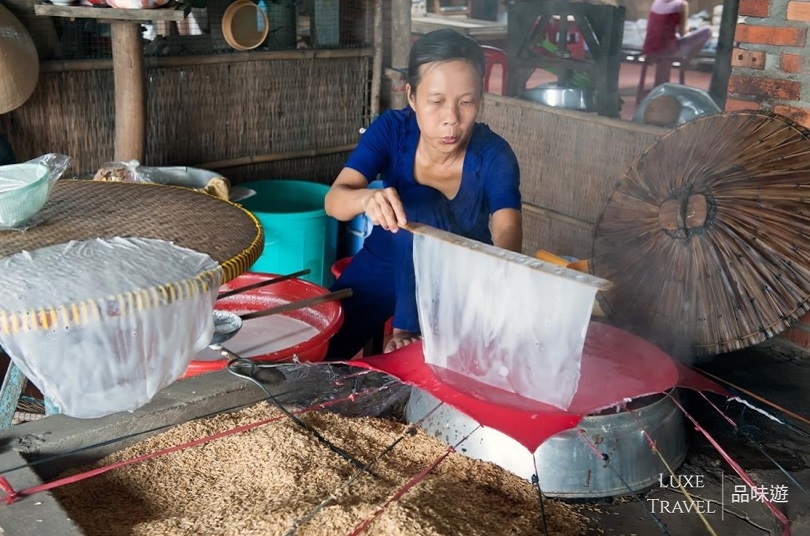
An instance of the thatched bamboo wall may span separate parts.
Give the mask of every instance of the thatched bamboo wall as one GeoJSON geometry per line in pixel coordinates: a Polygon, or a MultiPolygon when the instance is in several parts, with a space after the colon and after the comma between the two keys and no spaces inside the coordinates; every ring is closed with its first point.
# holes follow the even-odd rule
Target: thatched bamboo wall
{"type": "MultiPolygon", "coordinates": [[[[369,118],[370,49],[264,52],[147,59],[148,107],[146,165],[179,165],[215,168],[234,182],[263,178],[289,177],[328,182],[335,177],[369,118]]],[[[113,157],[114,131],[114,86],[111,61],[107,60],[43,62],[39,82],[32,98],[16,110],[0,117],[0,129],[7,135],[19,159],[27,159],[48,152],[60,152],[73,157],[75,174],[90,174],[113,157]]]]}
{"type": "Polygon", "coordinates": [[[631,164],[665,130],[614,119],[542,106],[523,100],[487,94],[481,119],[510,143],[515,151],[521,167],[521,188],[524,204],[524,253],[531,254],[541,248],[560,254],[586,258],[590,256],[594,224],[610,194],[631,164]]]}

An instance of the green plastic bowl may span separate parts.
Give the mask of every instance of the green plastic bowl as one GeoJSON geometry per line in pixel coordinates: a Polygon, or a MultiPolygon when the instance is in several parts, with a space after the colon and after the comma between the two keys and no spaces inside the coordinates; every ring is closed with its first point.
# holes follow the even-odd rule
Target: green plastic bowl
{"type": "Polygon", "coordinates": [[[30,219],[44,206],[49,194],[49,169],[42,164],[24,163],[4,166],[0,166],[0,228],[12,228],[30,219]]]}

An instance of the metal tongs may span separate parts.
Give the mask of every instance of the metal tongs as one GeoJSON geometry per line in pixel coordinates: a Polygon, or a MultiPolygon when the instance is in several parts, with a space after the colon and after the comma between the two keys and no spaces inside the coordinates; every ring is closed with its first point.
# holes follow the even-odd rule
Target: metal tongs
{"type": "Polygon", "coordinates": [[[235,336],[240,330],[245,320],[269,316],[299,309],[352,296],[352,290],[348,288],[326,294],[277,306],[260,311],[239,315],[228,311],[218,310],[213,310],[214,332],[209,348],[229,359],[228,370],[237,375],[271,383],[277,383],[286,379],[280,371],[275,370],[276,363],[262,364],[257,363],[250,359],[244,358],[222,345],[235,336]]]}
{"type": "MultiPolygon", "coordinates": [[[[209,346],[218,351],[222,344],[233,337],[240,331],[244,321],[296,310],[319,304],[350,297],[353,293],[351,289],[347,288],[326,294],[273,307],[267,309],[240,315],[225,310],[214,310],[213,314],[215,331],[209,346]]],[[[235,355],[229,352],[232,358],[235,355]]]]}

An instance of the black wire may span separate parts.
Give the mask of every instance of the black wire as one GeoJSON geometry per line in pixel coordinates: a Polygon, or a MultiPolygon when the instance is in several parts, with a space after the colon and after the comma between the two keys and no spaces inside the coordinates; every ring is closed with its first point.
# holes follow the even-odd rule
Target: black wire
{"type": "MultiPolygon", "coordinates": [[[[755,447],[795,485],[805,494],[810,496],[810,492],[789,473],[781,464],[768,454],[761,442],[754,437],[751,430],[755,430],[761,432],[760,428],[752,424],[745,424],[749,420],[746,415],[750,408],[743,406],[738,419],[738,423],[733,425],[735,435],[742,437],[755,447]]],[[[759,415],[755,412],[751,412],[755,415],[759,415]]]]}
{"type": "Polygon", "coordinates": [[[799,483],[786,469],[767,453],[763,446],[746,432],[741,430],[738,433],[748,440],[753,445],[767,458],[792,482],[803,492],[810,497],[810,492],[799,483]]]}
{"type": "MultiPolygon", "coordinates": [[[[80,453],[107,446],[138,437],[159,432],[176,426],[181,423],[171,423],[110,439],[96,443],[80,447],[69,451],[38,458],[28,461],[24,464],[9,468],[0,470],[0,475],[4,475],[11,472],[22,469],[52,462],[67,458],[80,453]]],[[[255,400],[198,416],[190,419],[185,422],[191,422],[222,414],[253,405],[267,400],[267,396],[255,400]]],[[[303,391],[303,387],[282,391],[276,396],[279,397],[294,394],[303,391]]],[[[35,452],[21,453],[26,455],[37,456],[35,452]]],[[[314,406],[319,404],[311,404],[314,406]]]]}
{"type": "Polygon", "coordinates": [[[618,471],[614,468],[610,462],[610,458],[607,453],[601,452],[601,459],[605,462],[604,466],[611,470],[614,474],[627,489],[634,498],[641,504],[644,511],[648,514],[659,529],[668,536],[672,536],[664,522],[652,511],[643,506],[643,502],[641,498],[624,479],[618,471]]]}
{"type": "Polygon", "coordinates": [[[267,396],[266,400],[272,402],[277,408],[294,422],[310,433],[321,443],[360,470],[365,471],[375,476],[373,472],[366,470],[368,464],[358,460],[341,448],[331,442],[324,437],[313,427],[286,409],[282,403],[260,382],[253,377],[253,373],[259,368],[251,361],[240,359],[235,359],[230,361],[227,368],[235,376],[251,381],[260,388],[267,396]],[[246,365],[251,374],[240,373],[236,368],[241,365],[246,365]]]}
{"type": "Polygon", "coordinates": [[[539,484],[539,478],[536,473],[532,475],[531,482],[533,486],[536,490],[538,495],[538,500],[540,508],[541,518],[542,524],[542,528],[544,536],[548,536],[548,531],[544,500],[542,491],[539,484]]]}

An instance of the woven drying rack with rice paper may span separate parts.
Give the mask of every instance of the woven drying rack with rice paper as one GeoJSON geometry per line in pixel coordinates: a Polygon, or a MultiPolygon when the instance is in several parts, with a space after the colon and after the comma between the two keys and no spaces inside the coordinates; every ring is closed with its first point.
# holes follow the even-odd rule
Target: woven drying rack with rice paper
{"type": "Polygon", "coordinates": [[[7,232],[0,243],[0,287],[7,298],[0,309],[0,343],[16,365],[63,413],[77,417],[95,417],[136,408],[148,402],[155,393],[181,376],[193,355],[209,344],[213,334],[212,311],[220,285],[245,272],[260,255],[263,245],[262,229],[256,218],[239,206],[183,187],[83,180],[62,180],[55,182],[50,198],[37,216],[39,223],[24,232],[7,232]]]}

